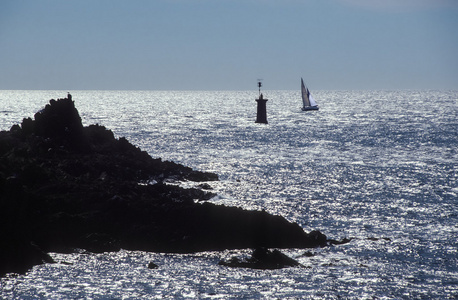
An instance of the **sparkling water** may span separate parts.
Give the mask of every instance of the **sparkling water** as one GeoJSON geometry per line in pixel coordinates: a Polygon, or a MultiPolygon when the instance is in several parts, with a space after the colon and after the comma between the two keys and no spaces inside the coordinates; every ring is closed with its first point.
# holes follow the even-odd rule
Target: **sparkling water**
{"type": "MultiPolygon", "coordinates": [[[[249,256],[250,250],[196,253],[187,255],[123,251],[113,253],[93,254],[82,251],[72,254],[50,253],[58,263],[36,266],[26,274],[1,279],[0,298],[33,299],[73,299],[202,298],[223,299],[227,298],[400,299],[454,299],[458,297],[458,173],[458,91],[317,91],[313,94],[320,107],[319,111],[301,112],[300,91],[263,91],[267,104],[267,125],[255,123],[257,90],[251,91],[70,91],[85,125],[98,123],[112,130],[117,137],[123,136],[152,156],[181,163],[198,170],[216,172],[221,181],[209,183],[218,195],[210,202],[258,210],[263,209],[297,223],[307,231],[318,229],[332,239],[352,238],[350,243],[312,250],[290,249],[282,251],[300,262],[304,267],[269,270],[231,269],[217,264],[220,259],[249,256]],[[158,265],[158,269],[147,269],[150,261],[158,265]]],[[[0,91],[0,130],[7,130],[44,107],[48,100],[66,97],[66,91],[0,91]]],[[[196,186],[194,182],[182,182],[183,186],[196,186]]]]}

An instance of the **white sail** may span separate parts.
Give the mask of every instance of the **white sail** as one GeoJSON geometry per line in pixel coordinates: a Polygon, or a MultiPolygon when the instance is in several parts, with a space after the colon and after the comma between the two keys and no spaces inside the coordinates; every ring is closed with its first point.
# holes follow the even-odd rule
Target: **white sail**
{"type": "Polygon", "coordinates": [[[309,98],[310,106],[317,106],[317,104],[315,100],[311,94],[310,93],[309,91],[309,98]]]}

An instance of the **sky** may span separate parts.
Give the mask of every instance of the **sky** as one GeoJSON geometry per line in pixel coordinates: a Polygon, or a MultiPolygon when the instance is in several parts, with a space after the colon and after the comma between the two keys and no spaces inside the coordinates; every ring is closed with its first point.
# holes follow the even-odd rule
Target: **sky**
{"type": "Polygon", "coordinates": [[[301,76],[311,90],[368,90],[427,89],[458,90],[458,0],[122,0],[0,0],[0,89],[41,90],[53,89],[66,90],[257,90],[257,79],[262,79],[264,89],[299,90],[301,76]]]}

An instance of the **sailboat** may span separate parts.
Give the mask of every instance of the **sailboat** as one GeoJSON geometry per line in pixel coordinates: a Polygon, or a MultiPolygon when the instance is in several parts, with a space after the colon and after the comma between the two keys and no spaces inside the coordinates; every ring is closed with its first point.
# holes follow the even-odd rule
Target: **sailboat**
{"type": "Polygon", "coordinates": [[[302,111],[316,110],[320,109],[319,108],[311,94],[307,87],[305,87],[302,77],[301,80],[301,88],[302,98],[303,104],[302,111]]]}

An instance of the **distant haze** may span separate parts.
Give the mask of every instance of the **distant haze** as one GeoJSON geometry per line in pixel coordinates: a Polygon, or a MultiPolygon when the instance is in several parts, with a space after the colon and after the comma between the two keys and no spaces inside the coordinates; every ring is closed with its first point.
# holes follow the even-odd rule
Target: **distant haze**
{"type": "Polygon", "coordinates": [[[458,1],[454,0],[184,0],[95,0],[1,0],[0,5],[0,89],[57,89],[68,90],[87,89],[102,90],[257,90],[256,80],[262,78],[265,89],[299,89],[301,76],[312,90],[393,89],[458,89],[458,1]]]}

